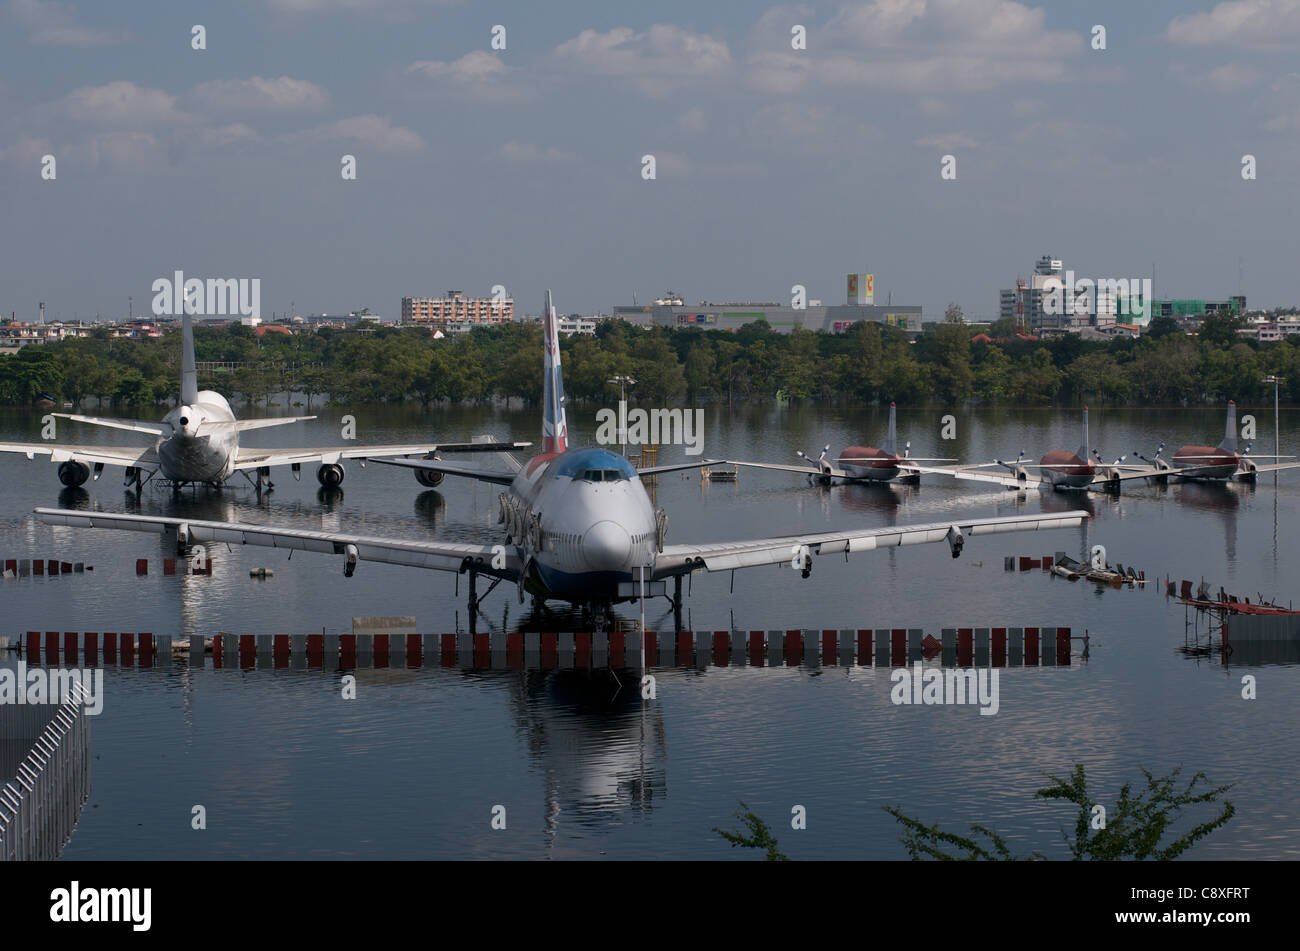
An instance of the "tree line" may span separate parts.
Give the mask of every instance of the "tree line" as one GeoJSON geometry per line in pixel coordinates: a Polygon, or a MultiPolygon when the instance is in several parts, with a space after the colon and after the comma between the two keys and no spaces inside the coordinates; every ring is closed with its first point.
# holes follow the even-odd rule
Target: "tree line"
{"type": "MultiPolygon", "coordinates": [[[[974,327],[947,321],[913,340],[899,329],[861,321],[845,333],[775,332],[761,320],[733,332],[636,327],[615,319],[600,323],[596,334],[568,336],[561,344],[567,399],[608,402],[618,389],[607,381],[619,374],[636,379],[628,398],[657,405],[771,401],[779,395],[800,401],[896,401],[910,404],[1111,405],[1184,405],[1228,400],[1261,402],[1273,396],[1268,374],[1285,378],[1281,400],[1300,404],[1300,338],[1262,344],[1237,337],[1234,317],[1210,317],[1195,337],[1184,334],[1170,318],[1156,318],[1143,336],[1091,342],[1072,334],[1048,341],[1016,338],[1013,321],[999,321],[985,331],[995,341],[973,340],[974,327]]],[[[536,404],[542,389],[541,325],[523,323],[481,328],[449,338],[434,339],[426,328],[378,327],[257,336],[249,327],[195,328],[197,361],[237,363],[230,372],[201,374],[200,384],[248,405],[293,398],[308,403],[465,403],[501,400],[536,404]]],[[[180,333],[175,330],[159,338],[118,338],[99,328],[88,337],[28,346],[0,362],[0,404],[29,405],[43,394],[81,406],[150,407],[174,403],[179,393],[180,333]]]]}

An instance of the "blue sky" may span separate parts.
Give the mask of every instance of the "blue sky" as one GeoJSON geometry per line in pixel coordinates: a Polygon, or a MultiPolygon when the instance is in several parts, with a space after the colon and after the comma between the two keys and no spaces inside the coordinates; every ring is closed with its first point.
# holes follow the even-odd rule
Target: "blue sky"
{"type": "Polygon", "coordinates": [[[261,278],[263,311],[331,312],[364,306],[396,318],[401,296],[504,287],[534,313],[549,286],[560,310],[591,312],[676,290],[694,300],[788,300],[793,283],[828,303],[843,303],[846,272],[874,272],[878,300],[922,305],[932,320],[953,300],[973,317],[993,314],[999,292],[1046,252],[1088,277],[1156,277],[1157,296],[1220,297],[1237,293],[1240,261],[1251,306],[1300,304],[1294,237],[1300,204],[1300,0],[1011,3],[1007,0],[873,0],[843,3],[486,3],[433,0],[237,0],[225,3],[0,1],[0,310],[31,317],[43,299],[49,316],[115,316],[147,307],[152,281],[181,268],[188,276],[261,278]],[[341,155],[357,156],[357,181],[341,180],[341,155]],[[940,180],[942,155],[957,157],[957,181],[940,180]],[[191,25],[207,27],[207,50],[191,50],[191,25]],[[1092,25],[1106,26],[1107,50],[1090,49],[1092,25]],[[641,155],[656,155],[657,179],[641,179],[641,155]],[[1256,156],[1258,179],[1242,181],[1242,155],[1256,156]],[[807,27],[807,50],[791,49],[790,28],[807,27]],[[57,179],[41,180],[43,155],[55,155],[57,179]],[[495,24],[506,27],[506,50],[490,49],[495,24]]]}

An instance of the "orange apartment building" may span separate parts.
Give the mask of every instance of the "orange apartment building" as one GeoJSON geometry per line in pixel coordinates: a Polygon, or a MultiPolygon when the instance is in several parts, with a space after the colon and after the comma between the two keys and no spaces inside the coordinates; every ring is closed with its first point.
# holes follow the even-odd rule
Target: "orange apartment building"
{"type": "Polygon", "coordinates": [[[417,297],[403,297],[401,305],[401,323],[428,323],[443,329],[449,324],[492,324],[514,321],[514,298],[467,297],[462,291],[449,291],[443,298],[417,297]]]}

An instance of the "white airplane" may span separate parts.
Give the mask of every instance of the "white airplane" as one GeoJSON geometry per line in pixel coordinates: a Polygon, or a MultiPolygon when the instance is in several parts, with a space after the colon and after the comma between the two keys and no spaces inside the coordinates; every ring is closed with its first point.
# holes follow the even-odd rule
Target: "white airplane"
{"type": "MultiPolygon", "coordinates": [[[[237,420],[227,400],[219,392],[198,390],[191,316],[187,312],[182,317],[182,364],[180,404],[157,423],[57,413],[52,415],[92,425],[147,433],[157,438],[153,446],[144,448],[87,445],[0,443],[0,452],[22,453],[30,460],[41,454],[58,464],[57,477],[65,487],[80,487],[92,475],[98,481],[105,465],[125,467],[125,486],[134,483],[137,491],[159,471],[177,489],[188,484],[222,484],[238,471],[258,489],[274,487],[269,480],[270,466],[289,465],[298,479],[303,463],[317,464],[317,479],[323,487],[334,488],[343,483],[345,472],[341,460],[372,458],[426,453],[490,451],[526,447],[531,443],[494,444],[490,443],[371,446],[289,449],[258,449],[239,446],[241,432],[315,419],[311,416],[248,420],[237,420]]],[[[438,480],[416,477],[424,485],[437,485],[438,480]]]]}
{"type": "Polygon", "coordinates": [[[34,510],[41,522],[63,526],[132,530],[166,535],[182,546],[190,542],[224,542],[341,555],[346,577],[352,576],[359,559],[470,574],[471,617],[477,604],[475,579],[478,574],[518,583],[521,603],[527,591],[540,603],[555,599],[583,607],[602,608],[637,597],[635,581],[675,581],[674,607],[681,607],[680,578],[700,569],[711,572],[786,563],[808,578],[814,555],[838,556],[896,546],[946,541],[957,558],[968,536],[1078,526],[1089,516],[1083,511],[1027,516],[955,519],[933,524],[840,530],[711,543],[665,544],[667,515],[654,509],[640,476],[716,464],[710,460],[637,469],[624,457],[604,448],[571,448],[568,443],[556,318],[548,291],[544,319],[544,403],[542,452],[518,469],[487,471],[421,459],[389,460],[393,464],[431,473],[460,475],[508,487],[499,495],[505,544],[369,537],[274,526],[45,508],[34,510]]]}

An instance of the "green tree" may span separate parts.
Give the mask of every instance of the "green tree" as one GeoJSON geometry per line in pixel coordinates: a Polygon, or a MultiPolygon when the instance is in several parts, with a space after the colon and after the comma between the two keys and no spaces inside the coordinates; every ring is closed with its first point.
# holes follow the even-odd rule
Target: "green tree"
{"type": "MultiPolygon", "coordinates": [[[[1062,828],[1062,836],[1073,860],[1115,861],[1120,860],[1172,860],[1230,820],[1235,813],[1235,804],[1223,797],[1232,785],[1210,787],[1204,773],[1198,771],[1183,788],[1177,788],[1181,767],[1160,778],[1142,768],[1146,786],[1136,795],[1130,782],[1123,785],[1114,804],[1104,808],[1104,824],[1097,828],[1099,797],[1088,790],[1083,764],[1077,762],[1069,777],[1047,776],[1053,783],[1036,791],[1035,798],[1071,803],[1077,809],[1072,836],[1062,828]],[[1215,814],[1166,841],[1186,812],[1199,806],[1216,806],[1215,814]]],[[[884,807],[903,827],[900,839],[911,859],[1009,860],[1014,858],[1002,837],[984,824],[971,824],[972,836],[957,835],[904,814],[899,807],[884,807]],[[989,839],[990,847],[979,844],[975,835],[989,839]]],[[[1027,858],[1044,859],[1044,854],[1036,852],[1027,858]]]]}

